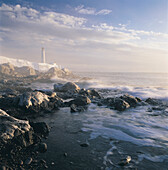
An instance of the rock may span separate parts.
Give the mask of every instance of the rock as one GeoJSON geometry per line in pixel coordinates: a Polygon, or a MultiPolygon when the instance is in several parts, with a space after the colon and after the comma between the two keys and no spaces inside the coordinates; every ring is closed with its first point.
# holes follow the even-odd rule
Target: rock
{"type": "Polygon", "coordinates": [[[138,101],[139,100],[141,99],[136,100],[138,99],[133,96],[127,94],[120,97],[120,98],[124,100],[126,102],[132,107],[135,107],[137,105],[138,101]]]}
{"type": "Polygon", "coordinates": [[[123,111],[130,107],[130,106],[127,102],[120,98],[116,97],[117,98],[108,98],[101,100],[101,102],[99,103],[104,104],[112,108],[113,109],[120,111],[123,111]]]}
{"type": "Polygon", "coordinates": [[[36,106],[38,107],[43,103],[48,103],[49,101],[48,96],[40,92],[36,91],[34,92],[30,92],[24,93],[24,94],[20,96],[19,104],[18,105],[22,107],[29,108],[33,106],[36,107],[36,106]]]}
{"type": "Polygon", "coordinates": [[[53,96],[49,96],[44,93],[37,91],[33,91],[35,92],[27,92],[21,95],[20,96],[18,100],[19,100],[18,106],[24,108],[24,109],[32,112],[47,111],[51,111],[55,109],[58,109],[61,105],[63,103],[62,99],[61,99],[53,94],[53,96]]]}
{"type": "Polygon", "coordinates": [[[40,163],[45,164],[46,164],[46,162],[43,158],[42,160],[41,158],[40,163]]]}
{"type": "Polygon", "coordinates": [[[163,103],[160,101],[161,100],[151,98],[149,98],[144,101],[147,103],[153,105],[159,105],[163,103]]]}
{"type": "Polygon", "coordinates": [[[8,169],[4,166],[0,166],[0,170],[6,170],[8,169]]]}
{"type": "Polygon", "coordinates": [[[101,99],[101,95],[94,89],[90,89],[86,90],[87,89],[81,89],[79,92],[80,95],[86,96],[93,99],[94,98],[96,98],[101,99]]]}
{"type": "Polygon", "coordinates": [[[161,111],[165,110],[166,108],[162,106],[156,107],[157,106],[153,107],[152,106],[152,110],[161,111]]]}
{"type": "Polygon", "coordinates": [[[88,107],[82,106],[78,106],[74,104],[71,104],[70,108],[71,112],[71,113],[78,112],[84,112],[87,108],[88,107]]]}
{"type": "Polygon", "coordinates": [[[122,159],[118,164],[118,165],[123,166],[127,165],[127,163],[128,165],[131,160],[131,156],[127,156],[126,159],[122,159]]]}
{"type": "Polygon", "coordinates": [[[38,71],[29,66],[17,67],[16,67],[10,63],[3,63],[5,64],[1,64],[0,67],[0,73],[6,75],[6,76],[19,77],[25,77],[38,75],[39,73],[38,71]]]}
{"type": "Polygon", "coordinates": [[[123,111],[130,107],[130,105],[125,101],[121,99],[115,99],[114,104],[114,109],[119,111],[123,111]]]}
{"type": "Polygon", "coordinates": [[[46,152],[47,150],[47,144],[45,143],[40,143],[38,149],[39,152],[42,153],[46,152]]]}
{"type": "Polygon", "coordinates": [[[83,106],[87,105],[91,103],[91,100],[86,96],[79,96],[73,100],[70,101],[70,104],[74,104],[78,106],[83,106]]]}
{"type": "Polygon", "coordinates": [[[39,134],[42,135],[47,135],[48,134],[50,130],[48,125],[44,122],[39,122],[33,123],[35,122],[30,122],[31,127],[33,127],[34,132],[39,134]]]}
{"type": "Polygon", "coordinates": [[[30,165],[32,162],[33,160],[30,156],[25,162],[26,165],[30,165]]]}
{"type": "Polygon", "coordinates": [[[101,99],[101,95],[94,89],[90,89],[92,90],[87,90],[87,92],[89,95],[90,96],[93,98],[95,97],[101,99]]]}
{"type": "Polygon", "coordinates": [[[7,75],[10,75],[15,74],[15,69],[14,65],[13,65],[9,63],[3,63],[5,64],[1,64],[0,67],[0,73],[7,75]]]}
{"type": "Polygon", "coordinates": [[[39,72],[31,67],[29,66],[25,66],[21,67],[15,67],[15,71],[16,71],[18,75],[22,75],[24,77],[35,75],[37,75],[39,72]]]}
{"type": "Polygon", "coordinates": [[[64,156],[67,157],[69,155],[66,153],[64,153],[64,156]]]}
{"type": "Polygon", "coordinates": [[[61,83],[57,84],[54,84],[54,91],[59,92],[75,91],[79,91],[80,90],[79,86],[74,83],[70,82],[65,83],[67,84],[59,84],[61,83]]]}
{"type": "Polygon", "coordinates": [[[9,115],[4,111],[0,109],[0,138],[4,141],[8,141],[6,140],[13,139],[15,137],[20,137],[18,136],[23,135],[23,139],[25,137],[26,133],[27,132],[32,131],[32,129],[28,121],[22,120],[17,119],[9,115]]]}
{"type": "Polygon", "coordinates": [[[85,143],[81,143],[80,146],[83,147],[88,147],[89,145],[89,143],[87,142],[85,143]]]}
{"type": "Polygon", "coordinates": [[[72,72],[65,68],[61,69],[57,67],[53,67],[51,68],[46,72],[42,74],[41,72],[41,75],[38,77],[41,79],[48,79],[48,80],[52,78],[53,77],[58,77],[62,78],[71,77],[75,77],[72,72]]]}
{"type": "Polygon", "coordinates": [[[138,98],[140,97],[135,97],[138,102],[142,102],[142,99],[138,98]]]}

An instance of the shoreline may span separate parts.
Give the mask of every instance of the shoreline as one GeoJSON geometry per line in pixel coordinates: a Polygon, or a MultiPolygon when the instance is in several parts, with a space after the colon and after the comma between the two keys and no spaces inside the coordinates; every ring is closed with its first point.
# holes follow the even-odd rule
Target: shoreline
{"type": "MultiPolygon", "coordinates": [[[[24,155],[26,147],[22,147],[23,152],[22,159],[19,155],[15,154],[16,158],[21,161],[12,164],[13,168],[8,162],[4,163],[4,158],[8,161],[12,158],[3,157],[0,161],[0,165],[8,169],[12,168],[31,169],[33,168],[38,169],[56,169],[54,168],[63,169],[105,169],[108,167],[112,167],[115,169],[123,169],[123,167],[127,169],[142,169],[145,167],[151,168],[158,167],[163,163],[152,163],[143,158],[139,163],[139,160],[137,149],[143,151],[141,155],[147,151],[145,149],[125,140],[118,140],[114,138],[105,138],[100,135],[100,136],[93,139],[90,139],[91,131],[82,131],[83,124],[81,120],[85,120],[88,115],[93,113],[90,109],[90,104],[94,104],[97,109],[103,107],[110,111],[113,110],[118,114],[124,113],[128,110],[133,108],[145,106],[149,108],[148,113],[157,114],[158,111],[166,113],[167,105],[162,102],[161,100],[149,98],[145,101],[137,97],[131,96],[126,94],[122,94],[117,97],[114,95],[117,91],[112,92],[113,97],[108,97],[102,96],[103,92],[105,94],[109,92],[109,90],[103,89],[81,89],[75,84],[71,82],[63,84],[54,84],[54,90],[51,89],[47,91],[43,90],[32,90],[30,82],[28,89],[26,86],[28,82],[23,79],[18,83],[14,80],[10,81],[1,81],[1,87],[0,108],[7,112],[11,116],[21,119],[28,120],[34,130],[31,132],[41,140],[37,141],[33,138],[34,142],[32,146],[32,150],[28,148],[30,152],[28,155],[24,155]],[[50,128],[49,136],[44,134],[46,127],[43,127],[42,134],[37,133],[38,127],[37,130],[33,126],[32,122],[45,122],[50,128]],[[39,153],[37,150],[40,144],[47,144],[47,150],[43,153],[39,153]],[[124,165],[120,166],[120,162],[128,156],[130,156],[132,160],[128,163],[124,163],[124,165]],[[122,154],[113,148],[122,148],[123,152],[122,154]],[[130,146],[128,150],[126,145],[130,146]],[[30,97],[31,101],[27,101],[30,97]],[[30,163],[26,163],[29,159],[30,163]],[[26,103],[23,102],[25,99],[26,103]]],[[[95,108],[94,112],[98,112],[95,108]]]]}

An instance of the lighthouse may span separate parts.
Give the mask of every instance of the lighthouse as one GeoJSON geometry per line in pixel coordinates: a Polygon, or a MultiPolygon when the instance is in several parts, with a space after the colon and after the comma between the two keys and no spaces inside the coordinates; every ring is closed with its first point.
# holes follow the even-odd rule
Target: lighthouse
{"type": "Polygon", "coordinates": [[[42,48],[41,59],[41,63],[45,63],[45,50],[46,49],[42,48]]]}

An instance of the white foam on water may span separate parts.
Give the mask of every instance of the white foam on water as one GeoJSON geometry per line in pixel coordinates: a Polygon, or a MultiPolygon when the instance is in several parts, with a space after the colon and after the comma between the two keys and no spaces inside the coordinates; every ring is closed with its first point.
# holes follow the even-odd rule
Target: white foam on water
{"type": "Polygon", "coordinates": [[[139,162],[143,160],[144,159],[151,160],[149,161],[156,162],[162,162],[167,159],[168,159],[168,155],[164,155],[152,156],[149,154],[142,154],[138,155],[138,160],[139,162]]]}
{"type": "Polygon", "coordinates": [[[83,121],[83,131],[87,131],[87,130],[92,133],[90,133],[90,138],[91,140],[96,138],[100,136],[104,138],[110,139],[110,138],[118,140],[130,142],[140,146],[146,146],[163,147],[168,146],[168,136],[167,132],[168,128],[167,121],[168,123],[168,119],[167,117],[163,119],[162,115],[155,117],[154,117],[150,115],[146,112],[147,107],[146,106],[133,109],[130,109],[122,113],[118,113],[115,111],[108,108],[102,108],[96,107],[93,105],[91,105],[88,111],[88,114],[86,114],[87,118],[83,121]]]}

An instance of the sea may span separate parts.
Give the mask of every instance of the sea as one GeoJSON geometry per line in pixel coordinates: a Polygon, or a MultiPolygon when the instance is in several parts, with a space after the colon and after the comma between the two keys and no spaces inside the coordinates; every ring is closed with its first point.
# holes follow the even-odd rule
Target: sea
{"type": "MultiPolygon", "coordinates": [[[[44,89],[53,89],[53,84],[58,82],[63,83],[70,81],[77,83],[82,88],[93,88],[98,90],[103,97],[109,97],[120,96],[124,94],[132,95],[140,98],[145,101],[148,98],[160,99],[164,104],[164,109],[154,108],[153,110],[151,105],[143,105],[128,109],[122,112],[110,109],[104,106],[98,106],[93,103],[89,105],[88,110],[82,113],[75,113],[76,117],[74,115],[71,124],[73,127],[73,121],[79,121],[81,125],[81,131],[85,133],[89,133],[89,137],[86,142],[101,138],[109,141],[108,144],[111,147],[104,153],[102,164],[104,165],[104,169],[108,170],[113,169],[122,169],[118,164],[119,160],[115,160],[117,159],[115,155],[119,155],[119,157],[123,157],[130,156],[132,159],[132,163],[124,167],[126,169],[164,169],[168,169],[168,73],[145,73],[111,72],[80,72],[76,73],[79,77],[76,79],[71,79],[69,80],[54,78],[52,83],[33,84],[33,88],[44,89]]],[[[62,109],[60,114],[64,114],[70,117],[71,114],[69,108],[62,109]]],[[[49,118],[47,118],[48,122],[49,118]]]]}

